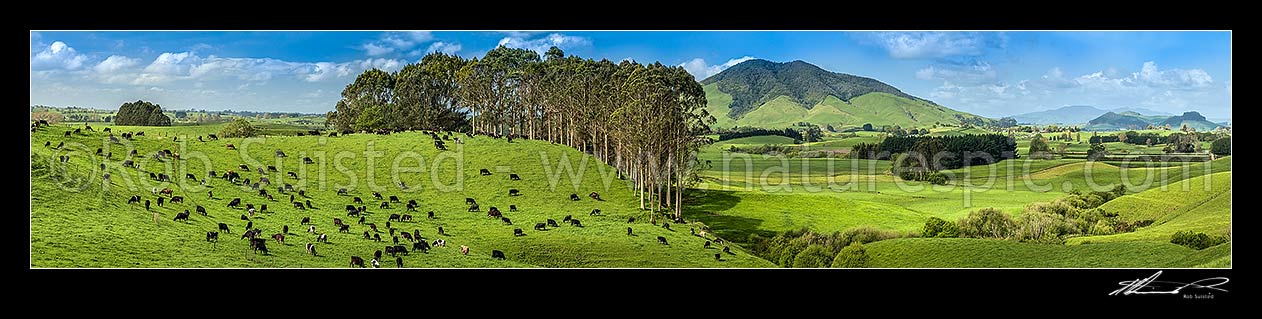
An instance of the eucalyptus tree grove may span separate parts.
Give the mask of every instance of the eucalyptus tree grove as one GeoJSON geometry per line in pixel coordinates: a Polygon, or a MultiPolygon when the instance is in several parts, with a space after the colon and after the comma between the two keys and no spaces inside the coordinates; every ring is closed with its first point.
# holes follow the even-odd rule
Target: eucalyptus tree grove
{"type": "Polygon", "coordinates": [[[568,56],[554,46],[541,57],[533,51],[500,46],[480,58],[467,59],[441,53],[432,53],[394,73],[373,69],[364,72],[345,88],[334,112],[329,113],[328,123],[343,131],[408,130],[416,129],[462,131],[495,136],[544,140],[569,146],[593,155],[632,180],[641,200],[641,208],[654,210],[672,208],[676,219],[680,219],[683,190],[695,180],[696,150],[711,140],[704,137],[715,119],[705,111],[705,94],[699,83],[681,67],[672,67],[656,63],[645,65],[630,61],[618,63],[568,56]]]}

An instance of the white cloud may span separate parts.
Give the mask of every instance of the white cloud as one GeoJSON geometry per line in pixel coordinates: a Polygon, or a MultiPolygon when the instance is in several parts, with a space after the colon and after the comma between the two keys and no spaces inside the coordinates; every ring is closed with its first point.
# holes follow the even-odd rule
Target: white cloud
{"type": "Polygon", "coordinates": [[[1230,83],[1216,83],[1206,71],[1199,69],[1161,69],[1152,61],[1143,64],[1138,71],[1129,73],[1111,68],[1070,77],[1060,68],[1052,68],[1040,77],[1020,80],[1013,84],[1003,81],[969,83],[968,76],[948,76],[933,66],[917,72],[917,78],[942,79],[944,84],[930,92],[930,96],[938,102],[989,115],[1008,115],[1019,113],[1013,110],[1032,110],[1061,105],[1092,105],[1104,107],[1141,106],[1172,113],[1179,113],[1189,110],[1212,110],[1230,106],[1230,83]]]}
{"type": "Polygon", "coordinates": [[[1007,36],[1002,33],[958,32],[874,32],[860,34],[865,40],[885,49],[891,57],[901,59],[932,58],[941,58],[959,56],[976,56],[984,54],[988,48],[1002,48],[1006,46],[1007,36]]]}
{"type": "Polygon", "coordinates": [[[531,50],[541,55],[545,54],[547,50],[554,46],[566,50],[579,47],[590,46],[592,41],[584,37],[564,35],[559,33],[553,33],[543,37],[531,39],[528,34],[520,33],[516,33],[504,38],[499,41],[498,45],[514,48],[519,48],[531,50]]]}
{"type": "Polygon", "coordinates": [[[996,80],[998,76],[997,72],[989,63],[983,62],[979,62],[967,65],[932,65],[917,71],[915,75],[918,79],[929,80],[949,80],[955,82],[970,84],[975,84],[990,83],[996,80]]]}
{"type": "Polygon", "coordinates": [[[112,55],[99,63],[93,68],[97,73],[104,74],[110,74],[136,66],[141,62],[137,59],[129,58],[125,56],[117,55],[112,55]]]}
{"type": "Polygon", "coordinates": [[[427,31],[410,31],[406,32],[387,32],[374,41],[363,43],[360,47],[368,56],[380,56],[396,52],[403,52],[413,48],[421,44],[433,40],[432,32],[427,31]]]}
{"type": "Polygon", "coordinates": [[[696,80],[699,81],[719,73],[728,68],[735,65],[748,60],[755,59],[754,57],[748,56],[743,56],[743,57],[731,59],[722,64],[716,65],[707,65],[704,59],[700,58],[696,58],[680,64],[678,66],[682,67],[688,72],[693,75],[696,80]]]}
{"type": "Polygon", "coordinates": [[[56,41],[31,57],[31,70],[53,70],[58,69],[73,70],[80,69],[88,58],[84,55],[80,54],[73,48],[61,41],[56,41]]]}
{"type": "Polygon", "coordinates": [[[409,53],[408,56],[420,56],[435,52],[439,52],[450,55],[454,54],[462,49],[462,45],[459,43],[452,43],[440,41],[430,44],[425,50],[416,50],[409,53]]]}

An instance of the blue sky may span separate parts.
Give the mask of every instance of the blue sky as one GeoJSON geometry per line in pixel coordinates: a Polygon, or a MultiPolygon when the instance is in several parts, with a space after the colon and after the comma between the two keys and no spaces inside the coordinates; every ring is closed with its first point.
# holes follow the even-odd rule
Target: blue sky
{"type": "Polygon", "coordinates": [[[150,100],[170,109],[285,111],[321,113],[333,109],[341,90],[361,72],[372,67],[394,71],[434,50],[476,58],[499,44],[542,51],[554,45],[579,56],[681,65],[701,80],[749,57],[781,62],[803,60],[832,71],[876,78],[911,94],[959,110],[996,117],[1073,105],[1092,105],[1106,108],[1135,107],[1173,113],[1196,109],[1212,119],[1231,117],[1231,32],[732,32],[627,32],[537,31],[531,32],[449,31],[413,31],[409,32],[31,32],[30,104],[114,108],[125,101],[150,100]]]}

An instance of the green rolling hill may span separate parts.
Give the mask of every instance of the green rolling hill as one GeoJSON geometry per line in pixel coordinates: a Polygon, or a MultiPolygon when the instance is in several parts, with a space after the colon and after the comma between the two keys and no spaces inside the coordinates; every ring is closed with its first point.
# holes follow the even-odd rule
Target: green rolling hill
{"type": "Polygon", "coordinates": [[[828,71],[802,61],[779,63],[756,59],[740,63],[701,82],[707,94],[707,111],[716,118],[716,127],[748,126],[772,128],[788,127],[801,121],[819,125],[858,126],[868,123],[875,125],[897,125],[905,127],[930,127],[936,123],[947,124],[971,123],[977,125],[992,123],[991,119],[947,108],[930,101],[909,95],[889,85],[873,79],[828,71]]]}

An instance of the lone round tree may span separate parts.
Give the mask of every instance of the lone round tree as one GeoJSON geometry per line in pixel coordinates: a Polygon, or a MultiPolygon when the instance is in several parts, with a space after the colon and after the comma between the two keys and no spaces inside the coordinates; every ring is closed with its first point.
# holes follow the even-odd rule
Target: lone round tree
{"type": "Polygon", "coordinates": [[[139,100],[135,102],[130,102],[122,104],[114,120],[116,125],[149,126],[171,126],[171,118],[163,114],[159,105],[144,101],[139,100]]]}

